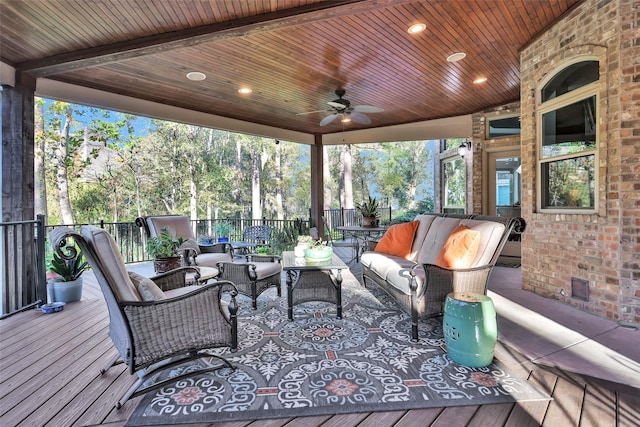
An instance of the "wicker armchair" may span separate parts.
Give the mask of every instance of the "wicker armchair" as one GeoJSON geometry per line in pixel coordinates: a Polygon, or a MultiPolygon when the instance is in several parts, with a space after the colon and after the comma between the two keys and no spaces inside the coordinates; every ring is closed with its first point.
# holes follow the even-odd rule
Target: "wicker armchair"
{"type": "MultiPolygon", "coordinates": [[[[93,226],[82,226],[79,233],[64,226],[56,228],[50,234],[51,245],[63,258],[68,259],[77,251],[67,242],[71,237],[86,257],[99,283],[107,305],[110,320],[109,334],[118,353],[100,373],[104,372],[116,364],[123,363],[127,365],[131,374],[138,373],[139,379],[115,405],[119,408],[130,398],[163,386],[166,382],[160,382],[150,386],[141,387],[143,383],[155,373],[186,361],[203,357],[215,357],[222,362],[204,371],[216,370],[225,367],[234,368],[228,361],[206,350],[218,347],[229,347],[234,352],[237,347],[237,291],[232,283],[223,281],[202,285],[185,286],[185,273],[196,270],[192,267],[182,268],[156,277],[155,281],[127,271],[113,237],[103,229],[93,226]],[[223,292],[230,292],[230,303],[225,303],[221,298],[223,292]]],[[[174,377],[169,381],[175,381],[180,377],[174,377]]],[[[193,371],[184,375],[194,375],[193,371]]]]}
{"type": "Polygon", "coordinates": [[[145,230],[147,238],[159,235],[162,229],[166,227],[172,232],[175,237],[183,237],[186,241],[180,248],[187,265],[211,267],[215,267],[218,262],[229,261],[233,260],[233,251],[232,246],[228,243],[222,243],[211,245],[199,245],[193,234],[191,226],[191,222],[188,217],[180,215],[163,215],[159,216],[149,216],[136,218],[136,224],[145,230]]]}
{"type": "Polygon", "coordinates": [[[219,271],[218,279],[230,281],[236,285],[238,292],[251,298],[253,310],[257,309],[257,297],[270,287],[275,286],[277,289],[278,296],[281,297],[281,277],[282,267],[279,256],[271,255],[260,255],[250,254],[246,256],[246,262],[223,262],[216,264],[219,271]]]}

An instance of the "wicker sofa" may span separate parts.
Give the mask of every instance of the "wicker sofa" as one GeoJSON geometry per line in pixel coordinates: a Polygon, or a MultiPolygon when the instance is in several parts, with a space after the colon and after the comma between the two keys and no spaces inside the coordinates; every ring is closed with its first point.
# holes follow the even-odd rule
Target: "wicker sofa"
{"type": "Polygon", "coordinates": [[[402,256],[381,252],[379,248],[387,235],[391,233],[393,228],[389,230],[377,245],[373,245],[361,255],[363,283],[374,282],[392,296],[407,313],[411,315],[411,338],[418,340],[418,319],[442,315],[446,296],[450,292],[473,292],[485,294],[490,274],[495,263],[514,226],[522,219],[506,217],[492,217],[468,215],[456,215],[420,214],[412,222],[415,231],[408,243],[406,255],[402,256]],[[442,264],[443,251],[451,246],[452,238],[461,230],[474,238],[475,252],[471,253],[466,266],[442,264]]]}

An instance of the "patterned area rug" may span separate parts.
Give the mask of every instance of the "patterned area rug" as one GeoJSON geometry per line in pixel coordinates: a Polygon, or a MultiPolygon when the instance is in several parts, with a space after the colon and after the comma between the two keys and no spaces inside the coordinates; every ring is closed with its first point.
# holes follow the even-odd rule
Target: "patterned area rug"
{"type": "MultiPolygon", "coordinates": [[[[217,354],[229,359],[237,370],[223,369],[205,374],[200,374],[146,394],[126,424],[132,426],[196,423],[380,411],[463,405],[472,405],[546,399],[550,397],[533,388],[528,382],[512,375],[497,361],[485,368],[470,368],[452,362],[446,354],[440,319],[424,320],[420,326],[420,340],[416,344],[409,339],[410,320],[384,292],[372,286],[365,288],[353,279],[343,282],[343,320],[335,319],[336,305],[321,302],[303,303],[294,308],[294,322],[287,321],[286,298],[279,298],[273,289],[258,297],[258,311],[251,310],[250,300],[240,296],[239,349],[235,354],[221,348],[217,354]]],[[[216,362],[214,358],[188,363],[162,375],[169,376],[216,362]]]]}

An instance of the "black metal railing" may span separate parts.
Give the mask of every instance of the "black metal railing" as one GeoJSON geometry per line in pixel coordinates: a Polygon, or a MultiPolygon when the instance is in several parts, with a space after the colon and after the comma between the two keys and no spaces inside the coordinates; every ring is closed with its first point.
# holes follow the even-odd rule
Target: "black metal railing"
{"type": "Polygon", "coordinates": [[[1,317],[15,313],[38,305],[46,300],[45,257],[45,239],[44,216],[38,215],[36,220],[0,223],[0,237],[2,248],[2,288],[0,297],[1,317]]]}
{"type": "MultiPolygon", "coordinates": [[[[37,220],[0,223],[0,237],[2,244],[2,285],[0,305],[0,318],[41,304],[46,303],[46,271],[53,254],[53,249],[48,242],[48,233],[58,226],[46,225],[44,215],[38,215],[37,220]]],[[[231,230],[228,237],[232,241],[241,241],[244,228],[255,225],[266,225],[271,227],[276,234],[294,226],[306,230],[310,227],[310,219],[283,220],[267,219],[218,218],[220,219],[200,219],[192,221],[195,236],[213,235],[217,223],[228,222],[231,230]]],[[[101,221],[95,225],[107,230],[114,238],[126,264],[151,261],[146,250],[146,234],[135,222],[111,222],[101,221]]],[[[361,217],[356,209],[330,209],[324,211],[328,232],[337,233],[336,226],[360,225],[361,217]]],[[[389,223],[391,219],[391,208],[379,208],[381,224],[389,223]]],[[[66,225],[77,230],[84,224],[66,225]]]]}

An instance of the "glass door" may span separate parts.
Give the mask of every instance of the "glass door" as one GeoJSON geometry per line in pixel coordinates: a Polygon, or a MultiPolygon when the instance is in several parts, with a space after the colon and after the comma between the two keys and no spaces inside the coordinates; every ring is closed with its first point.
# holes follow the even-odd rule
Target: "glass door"
{"type": "Polygon", "coordinates": [[[521,162],[519,149],[507,152],[489,153],[489,158],[488,193],[489,197],[488,204],[489,215],[502,216],[521,216],[521,162]]]}
{"type": "MultiPolygon", "coordinates": [[[[520,149],[488,153],[488,214],[498,216],[521,216],[521,166],[520,149]]],[[[521,259],[521,248],[520,235],[513,232],[502,251],[498,262],[504,264],[520,265],[521,259]]]]}

